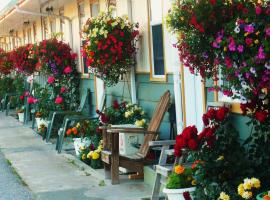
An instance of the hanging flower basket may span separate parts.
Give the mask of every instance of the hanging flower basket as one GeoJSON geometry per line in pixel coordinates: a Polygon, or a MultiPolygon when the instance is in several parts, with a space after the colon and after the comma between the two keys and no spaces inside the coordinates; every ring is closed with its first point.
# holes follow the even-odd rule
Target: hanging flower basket
{"type": "Polygon", "coordinates": [[[10,74],[10,73],[12,70],[13,66],[12,61],[10,57],[10,53],[8,52],[6,52],[2,49],[0,49],[0,73],[6,75],[10,74]]]}
{"type": "Polygon", "coordinates": [[[18,72],[23,73],[27,75],[33,74],[34,70],[35,71],[38,60],[33,50],[34,50],[34,45],[30,44],[28,44],[28,45],[16,48],[16,49],[12,51],[10,56],[14,66],[18,72]]]}
{"type": "Polygon", "coordinates": [[[112,86],[118,83],[119,77],[128,72],[131,67],[134,67],[135,62],[136,44],[137,37],[139,33],[138,30],[138,24],[133,24],[129,22],[127,17],[113,17],[111,8],[110,11],[106,13],[102,12],[98,17],[88,19],[83,29],[83,36],[85,43],[83,46],[82,53],[86,60],[86,64],[89,68],[91,74],[92,73],[96,76],[104,81],[107,86],[112,86]]]}

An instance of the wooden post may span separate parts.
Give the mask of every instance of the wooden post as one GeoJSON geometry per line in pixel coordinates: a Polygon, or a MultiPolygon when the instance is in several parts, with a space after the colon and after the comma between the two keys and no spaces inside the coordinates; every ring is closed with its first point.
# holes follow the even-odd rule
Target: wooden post
{"type": "Polygon", "coordinates": [[[112,138],[112,147],[111,164],[111,176],[112,180],[111,180],[113,185],[115,184],[119,184],[119,133],[111,133],[112,135],[111,140],[112,138]]]}
{"type": "MultiPolygon", "coordinates": [[[[111,149],[109,149],[108,140],[107,128],[106,127],[102,127],[102,131],[103,145],[103,149],[106,150],[110,150],[111,152],[111,149]]],[[[111,168],[110,164],[104,162],[104,169],[105,177],[106,179],[110,179],[111,177],[111,168]]]]}

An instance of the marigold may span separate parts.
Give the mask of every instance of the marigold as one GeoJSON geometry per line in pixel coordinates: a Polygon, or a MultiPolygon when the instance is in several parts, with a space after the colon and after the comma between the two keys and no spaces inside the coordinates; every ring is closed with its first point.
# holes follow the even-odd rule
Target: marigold
{"type": "Polygon", "coordinates": [[[99,153],[95,151],[94,153],[93,151],[92,158],[94,160],[95,160],[99,159],[100,155],[99,153]]]}
{"type": "Polygon", "coordinates": [[[71,135],[72,131],[73,130],[69,129],[66,131],[67,136],[71,135]]]}
{"type": "Polygon", "coordinates": [[[75,127],[73,127],[72,130],[74,135],[77,135],[78,133],[78,129],[75,127]]]}
{"type": "Polygon", "coordinates": [[[185,169],[185,167],[180,165],[177,165],[175,168],[175,172],[176,174],[180,174],[184,173],[185,169]]]}

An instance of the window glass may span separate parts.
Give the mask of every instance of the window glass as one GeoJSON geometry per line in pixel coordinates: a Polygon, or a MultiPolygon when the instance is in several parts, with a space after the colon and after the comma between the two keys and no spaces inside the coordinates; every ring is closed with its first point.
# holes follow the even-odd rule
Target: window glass
{"type": "Polygon", "coordinates": [[[152,28],[152,33],[153,51],[154,71],[154,75],[163,75],[165,74],[164,65],[164,57],[163,46],[163,42],[162,25],[160,24],[156,25],[153,25],[152,28]]]}

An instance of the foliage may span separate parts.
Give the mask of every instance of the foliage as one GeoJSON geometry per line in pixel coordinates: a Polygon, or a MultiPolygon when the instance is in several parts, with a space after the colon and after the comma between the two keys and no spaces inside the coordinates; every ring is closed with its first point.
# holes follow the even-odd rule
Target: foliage
{"type": "Polygon", "coordinates": [[[145,113],[141,107],[140,107],[136,104],[128,104],[124,101],[120,103],[116,100],[114,102],[113,100],[113,105],[105,109],[104,112],[97,110],[97,114],[99,114],[100,118],[100,122],[103,124],[130,124],[134,124],[138,126],[139,127],[143,127],[147,126],[145,118],[146,117],[145,113]]]}
{"type": "Polygon", "coordinates": [[[10,52],[6,52],[2,49],[0,49],[0,74],[6,75],[10,74],[13,68],[13,64],[10,57],[11,53],[10,52]]]}
{"type": "Polygon", "coordinates": [[[129,69],[134,66],[135,62],[134,58],[136,50],[136,39],[139,33],[137,29],[138,29],[138,24],[133,24],[129,22],[127,17],[113,17],[111,8],[110,11],[106,13],[102,12],[97,17],[88,19],[83,29],[83,35],[85,42],[83,49],[83,54],[87,61],[87,66],[89,66],[90,72],[104,81],[107,86],[111,86],[117,84],[120,76],[128,72],[129,69]]]}
{"type": "Polygon", "coordinates": [[[180,165],[176,165],[178,166],[175,166],[173,173],[169,175],[168,180],[166,186],[166,188],[171,189],[177,189],[193,187],[195,184],[196,186],[196,182],[193,177],[193,169],[189,167],[187,167],[180,165]]]}
{"type": "Polygon", "coordinates": [[[96,134],[100,134],[101,132],[98,127],[99,127],[99,120],[84,120],[80,122],[78,122],[75,126],[71,126],[66,132],[67,137],[68,136],[75,137],[81,136],[79,137],[91,137],[95,135],[96,134]]]}

